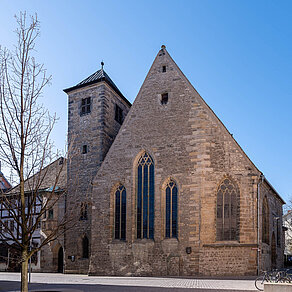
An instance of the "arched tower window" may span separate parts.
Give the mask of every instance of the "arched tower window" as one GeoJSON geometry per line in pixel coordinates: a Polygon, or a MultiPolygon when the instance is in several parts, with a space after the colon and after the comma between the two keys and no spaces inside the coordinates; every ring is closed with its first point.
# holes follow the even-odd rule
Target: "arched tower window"
{"type": "Polygon", "coordinates": [[[269,209],[268,200],[266,196],[265,196],[263,200],[262,211],[262,242],[269,244],[269,209]]]}
{"type": "Polygon", "coordinates": [[[178,207],[178,191],[176,183],[172,180],[170,180],[167,185],[165,191],[165,237],[168,238],[172,237],[177,238],[178,223],[177,219],[178,207]]]}
{"type": "Polygon", "coordinates": [[[217,220],[216,224],[217,232],[217,240],[220,241],[234,240],[238,240],[238,236],[239,230],[238,231],[239,203],[239,191],[237,185],[232,181],[228,178],[225,178],[222,182],[218,188],[217,195],[217,220]]]}
{"type": "Polygon", "coordinates": [[[82,257],[85,258],[89,258],[89,241],[86,235],[85,235],[82,240],[82,257]]]}
{"type": "Polygon", "coordinates": [[[125,186],[121,185],[116,189],[115,194],[115,239],[119,239],[124,240],[126,239],[126,191],[125,186]]]}
{"type": "Polygon", "coordinates": [[[137,238],[147,238],[154,239],[154,165],[153,160],[149,154],[145,152],[140,158],[138,162],[137,169],[137,221],[136,219],[137,227],[137,238]]]}

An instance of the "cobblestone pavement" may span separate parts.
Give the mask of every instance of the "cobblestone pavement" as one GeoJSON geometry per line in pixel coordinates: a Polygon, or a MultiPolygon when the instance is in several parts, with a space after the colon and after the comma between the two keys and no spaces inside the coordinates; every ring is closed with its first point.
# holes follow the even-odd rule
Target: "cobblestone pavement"
{"type": "MultiPolygon", "coordinates": [[[[224,292],[247,291],[257,291],[255,288],[253,279],[204,279],[182,278],[166,278],[144,277],[98,277],[94,276],[44,273],[33,273],[32,275],[30,287],[31,291],[53,291],[79,292],[80,291],[150,291],[181,291],[190,288],[195,291],[217,291],[224,292]]],[[[19,290],[20,273],[0,273],[0,292],[16,291],[19,290]]]]}

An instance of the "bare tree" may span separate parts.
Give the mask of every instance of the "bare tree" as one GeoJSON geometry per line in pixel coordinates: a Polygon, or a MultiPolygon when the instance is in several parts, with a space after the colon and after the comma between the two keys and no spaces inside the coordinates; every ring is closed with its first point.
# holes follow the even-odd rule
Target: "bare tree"
{"type": "Polygon", "coordinates": [[[50,135],[56,120],[56,116],[51,116],[45,108],[41,105],[39,100],[45,87],[50,83],[52,77],[47,75],[43,65],[38,63],[34,57],[35,49],[35,42],[41,32],[37,15],[28,17],[25,12],[16,17],[17,23],[17,43],[13,51],[0,46],[0,160],[16,174],[18,186],[8,195],[1,194],[1,207],[8,211],[10,216],[19,227],[19,236],[0,219],[0,223],[4,225],[5,232],[1,232],[2,237],[13,242],[21,251],[21,291],[28,291],[28,263],[30,258],[45,245],[54,240],[65,231],[66,222],[71,216],[66,215],[48,232],[39,246],[30,249],[30,242],[33,234],[38,227],[46,211],[54,206],[67,191],[58,189],[58,183],[62,170],[66,163],[61,164],[57,167],[52,180],[50,190],[45,191],[43,187],[50,168],[46,167],[55,157],[50,139],[50,135]]]}

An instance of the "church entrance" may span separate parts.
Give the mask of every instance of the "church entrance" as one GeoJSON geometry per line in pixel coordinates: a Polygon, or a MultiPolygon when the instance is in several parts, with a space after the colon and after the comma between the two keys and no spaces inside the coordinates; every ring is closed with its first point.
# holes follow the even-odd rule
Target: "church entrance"
{"type": "Polygon", "coordinates": [[[64,248],[60,247],[58,253],[58,273],[63,273],[64,261],[64,256],[63,249],[64,248]]]}
{"type": "Polygon", "coordinates": [[[276,260],[277,259],[276,246],[275,236],[274,231],[272,235],[271,248],[271,267],[272,269],[276,269],[277,265],[276,260]]]}

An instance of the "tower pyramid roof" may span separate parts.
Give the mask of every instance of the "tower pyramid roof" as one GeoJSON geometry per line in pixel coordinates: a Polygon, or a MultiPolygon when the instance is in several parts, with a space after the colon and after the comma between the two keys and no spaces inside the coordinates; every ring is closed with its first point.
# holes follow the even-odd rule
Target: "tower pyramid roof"
{"type": "Polygon", "coordinates": [[[102,67],[101,69],[100,69],[83,80],[76,85],[72,87],[65,89],[64,90],[65,93],[68,93],[73,90],[88,86],[89,85],[95,84],[103,81],[107,83],[112,89],[130,105],[132,104],[126,99],[112,80],[102,67]]]}

